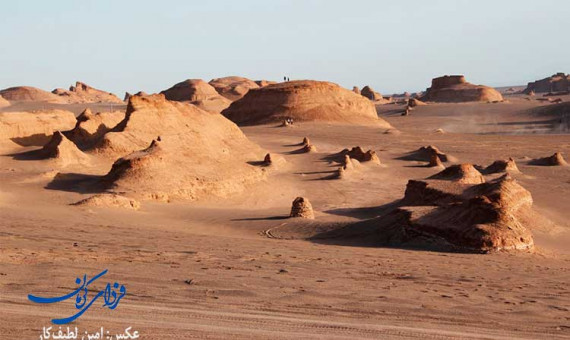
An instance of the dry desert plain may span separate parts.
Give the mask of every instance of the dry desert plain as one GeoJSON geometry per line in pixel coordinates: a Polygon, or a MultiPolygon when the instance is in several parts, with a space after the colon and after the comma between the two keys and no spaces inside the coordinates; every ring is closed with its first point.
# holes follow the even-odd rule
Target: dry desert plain
{"type": "MultiPolygon", "coordinates": [[[[54,149],[40,151],[50,136],[27,132],[16,120],[9,132],[18,137],[3,138],[0,160],[0,339],[37,339],[52,318],[75,314],[73,300],[53,305],[36,305],[27,299],[28,294],[60,296],[75,290],[74,278],[110,270],[103,281],[89,288],[93,295],[114,280],[126,286],[127,294],[114,311],[96,304],[72,324],[83,330],[107,329],[117,333],[130,326],[147,339],[405,339],[570,339],[570,166],[544,166],[534,160],[560,153],[570,158],[570,95],[560,95],[562,103],[537,100],[543,96],[503,92],[504,102],[430,103],[413,107],[405,117],[406,102],[403,98],[375,101],[380,124],[355,117],[355,124],[337,118],[333,109],[329,121],[296,117],[292,126],[266,120],[253,125],[244,109],[266,104],[262,86],[251,101],[229,111],[246,121],[238,128],[217,112],[198,111],[188,103],[172,104],[159,96],[132,96],[128,104],[72,101],[14,101],[0,110],[6,126],[7,116],[35,110],[67,110],[78,116],[87,107],[93,112],[117,111],[115,125],[130,111],[131,121],[94,142],[64,132],[54,149]],[[457,164],[477,164],[486,184],[501,180],[502,173],[487,173],[483,169],[495,161],[513,158],[519,171],[508,174],[518,188],[497,189],[501,198],[524,187],[532,196],[532,208],[519,221],[499,222],[496,237],[476,250],[472,247],[456,247],[462,240],[439,238],[383,239],[381,226],[402,203],[409,179],[423,180],[457,164]],[[380,162],[353,162],[348,167],[339,151],[356,147],[375,151],[380,162]],[[415,151],[433,144],[450,159],[431,168],[425,159],[414,159],[415,151]],[[315,219],[289,218],[292,200],[300,196],[311,201],[315,219]],[[512,223],[525,230],[534,242],[511,240],[512,223]],[[185,116],[189,131],[166,116],[185,116]],[[303,152],[305,136],[310,140],[311,152],[303,152]],[[64,145],[70,137],[79,147],[64,145]],[[159,136],[144,124],[157,126],[159,136]],[[109,191],[120,196],[108,201],[109,191]],[[263,161],[269,151],[272,164],[263,161]],[[81,201],[93,196],[105,198],[81,201]]],[[[480,213],[462,210],[456,219],[426,223],[462,223],[480,213]]],[[[287,83],[280,83],[267,99],[277,101],[287,83]]],[[[472,209],[463,202],[452,203],[462,209],[472,209]]],[[[241,100],[234,92],[230,101],[241,100]]]]}

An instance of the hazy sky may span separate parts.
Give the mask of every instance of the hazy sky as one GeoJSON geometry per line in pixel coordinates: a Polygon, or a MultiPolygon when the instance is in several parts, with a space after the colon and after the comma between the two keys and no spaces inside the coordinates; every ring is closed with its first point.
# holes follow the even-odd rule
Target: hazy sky
{"type": "Polygon", "coordinates": [[[559,72],[570,72],[570,0],[421,0],[407,1],[311,0],[287,1],[269,0],[187,1],[65,0],[10,1],[0,0],[0,88],[21,85],[35,86],[48,90],[58,87],[67,87],[78,80],[122,96],[125,91],[157,92],[187,78],[209,79],[229,75],[239,75],[254,79],[282,80],[284,74],[293,79],[329,80],[346,87],[369,85],[383,93],[424,90],[433,77],[446,74],[465,74],[468,81],[495,86],[523,84],[559,72]]]}

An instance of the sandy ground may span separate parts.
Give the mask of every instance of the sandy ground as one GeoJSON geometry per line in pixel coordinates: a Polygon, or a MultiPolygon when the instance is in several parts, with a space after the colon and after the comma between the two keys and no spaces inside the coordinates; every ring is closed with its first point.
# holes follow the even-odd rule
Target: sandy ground
{"type": "MultiPolygon", "coordinates": [[[[383,129],[311,123],[297,124],[291,128],[260,126],[242,128],[247,136],[267,150],[283,156],[288,162],[268,180],[231,199],[194,203],[180,201],[171,203],[143,202],[140,212],[108,208],[82,208],[68,205],[88,196],[78,191],[49,189],[55,171],[46,162],[14,160],[9,154],[34,149],[21,147],[6,151],[0,158],[0,339],[37,339],[53,317],[66,317],[76,312],[72,300],[53,305],[36,305],[27,300],[27,295],[58,296],[74,291],[76,276],[94,275],[108,268],[109,273],[91,287],[96,293],[109,281],[126,285],[127,295],[113,312],[96,304],[71,325],[92,332],[102,327],[116,333],[132,325],[146,339],[180,339],[197,338],[220,339],[403,339],[559,339],[570,338],[570,212],[570,167],[544,167],[527,165],[529,159],[548,156],[559,150],[570,159],[570,134],[546,134],[553,119],[526,113],[541,103],[510,95],[506,104],[441,104],[417,107],[410,116],[399,116],[403,106],[391,104],[378,107],[379,114],[402,133],[385,134],[383,129]],[[268,238],[267,232],[295,222],[285,218],[296,195],[310,198],[319,222],[354,221],[375,216],[378,208],[401,198],[409,178],[423,178],[437,172],[418,163],[397,159],[409,152],[431,143],[460,161],[486,165],[495,160],[513,157],[522,173],[514,177],[533,194],[536,209],[553,222],[534,226],[533,231],[537,248],[533,253],[462,254],[373,247],[338,240],[314,242],[304,240],[268,238]],[[323,161],[323,157],[355,145],[377,150],[383,166],[364,166],[347,180],[327,180],[336,165],[323,161]],[[318,153],[304,154],[293,153],[306,135],[318,149],[318,153]],[[444,134],[433,131],[442,127],[444,134]]],[[[89,168],[65,168],[60,172],[96,175],[106,174],[112,163],[101,158],[89,168]]]]}

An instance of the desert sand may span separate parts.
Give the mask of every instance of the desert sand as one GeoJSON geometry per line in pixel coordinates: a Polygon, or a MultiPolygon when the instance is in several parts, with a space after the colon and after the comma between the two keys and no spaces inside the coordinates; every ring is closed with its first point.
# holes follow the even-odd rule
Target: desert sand
{"type": "Polygon", "coordinates": [[[112,103],[45,102],[58,95],[29,90],[3,92],[10,105],[0,108],[0,317],[0,339],[39,338],[42,327],[50,325],[50,318],[70,316],[74,302],[37,306],[25,297],[31,293],[58,297],[75,289],[74,278],[110,269],[106,279],[126,285],[127,294],[114,312],[96,305],[71,325],[86,329],[106,328],[117,332],[130,325],[148,339],[407,339],[570,339],[570,166],[570,140],[567,105],[570,95],[560,94],[562,103],[545,102],[514,90],[501,93],[474,85],[443,84],[434,95],[434,86],[416,103],[408,116],[401,116],[409,102],[375,104],[360,94],[331,83],[308,81],[257,84],[233,77],[209,82],[221,95],[234,102],[222,114],[205,111],[189,102],[198,100],[185,84],[179,103],[161,95],[129,96],[127,105],[112,103]],[[294,124],[282,126],[281,119],[293,117],[294,124]],[[30,101],[29,93],[41,94],[41,98],[30,101]]]}

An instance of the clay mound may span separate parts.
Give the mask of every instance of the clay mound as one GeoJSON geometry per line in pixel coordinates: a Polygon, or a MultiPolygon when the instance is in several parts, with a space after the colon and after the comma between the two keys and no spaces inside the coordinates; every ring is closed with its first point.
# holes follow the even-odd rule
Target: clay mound
{"type": "Polygon", "coordinates": [[[219,113],[231,104],[232,101],[220,95],[213,86],[200,79],[187,79],[162,92],[168,100],[179,101],[187,101],[197,106],[206,111],[214,113],[219,113]]]}
{"type": "Polygon", "coordinates": [[[247,92],[251,89],[256,89],[260,87],[257,83],[249,79],[241,77],[233,76],[213,79],[208,83],[214,87],[217,92],[224,97],[232,101],[238,100],[239,99],[246,95],[247,92]]]}
{"type": "Polygon", "coordinates": [[[431,87],[426,90],[424,96],[420,98],[422,101],[441,102],[465,102],[478,101],[491,102],[502,101],[503,99],[502,95],[493,88],[481,85],[475,85],[467,82],[464,76],[460,75],[446,76],[433,79],[431,87]]]}
{"type": "Polygon", "coordinates": [[[72,112],[60,110],[42,110],[44,111],[24,112],[10,112],[0,113],[0,142],[12,141],[23,146],[33,146],[31,145],[42,146],[48,142],[52,134],[56,131],[70,130],[75,125],[76,119],[72,112]]]}
{"type": "Polygon", "coordinates": [[[384,246],[425,249],[442,251],[469,252],[515,251],[519,250],[526,251],[533,249],[534,243],[531,228],[545,219],[532,209],[532,195],[507,174],[490,182],[475,185],[471,185],[435,180],[409,181],[404,198],[394,203],[396,207],[375,218],[354,223],[291,224],[280,228],[270,236],[284,238],[302,238],[316,240],[330,239],[345,240],[350,244],[357,241],[368,246],[384,246]]]}
{"type": "Polygon", "coordinates": [[[529,82],[527,86],[522,92],[529,95],[536,93],[545,93],[566,92],[570,91],[570,76],[563,73],[558,73],[549,77],[533,82],[529,82]]]}
{"type": "Polygon", "coordinates": [[[437,147],[432,145],[427,145],[429,146],[421,147],[416,150],[409,153],[402,157],[400,157],[397,159],[414,161],[431,162],[432,160],[432,156],[435,155],[438,157],[441,162],[455,162],[456,160],[455,158],[444,153],[440,151],[437,147]]]}
{"type": "Polygon", "coordinates": [[[295,121],[323,121],[350,124],[375,125],[386,128],[391,128],[390,124],[378,117],[374,105],[367,99],[335,84],[326,82],[303,80],[305,81],[293,81],[271,85],[262,88],[250,90],[243,98],[231,104],[229,108],[223,111],[222,114],[240,125],[252,125],[279,122],[291,117],[295,121]]]}
{"type": "Polygon", "coordinates": [[[54,103],[60,103],[64,102],[61,98],[53,94],[43,90],[34,87],[22,86],[20,87],[13,87],[5,89],[0,91],[0,96],[9,101],[21,101],[25,102],[34,101],[42,101],[54,103]]]}
{"type": "Polygon", "coordinates": [[[75,86],[70,86],[69,90],[60,89],[60,88],[53,90],[52,93],[60,97],[65,99],[68,103],[95,103],[95,102],[123,104],[123,101],[113,94],[105,91],[99,90],[81,82],[76,82],[75,86]]]}
{"type": "Polygon", "coordinates": [[[176,102],[167,101],[163,95],[154,95],[146,97],[131,96],[125,119],[110,132],[106,134],[97,147],[98,151],[107,155],[128,154],[115,162],[109,173],[102,178],[103,188],[127,193],[133,197],[169,200],[174,199],[183,199],[194,200],[228,196],[241,191],[247,186],[264,178],[266,174],[266,168],[253,166],[247,163],[263,158],[266,153],[257,145],[249,141],[237,126],[220,115],[212,115],[192,105],[176,102]],[[152,141],[160,135],[160,141],[152,141]]]}
{"type": "Polygon", "coordinates": [[[530,161],[529,164],[533,165],[550,166],[567,166],[568,164],[560,152],[557,152],[551,156],[542,158],[535,159],[530,161]]]}
{"type": "Polygon", "coordinates": [[[433,179],[453,181],[458,183],[465,184],[478,184],[486,182],[484,178],[480,172],[476,170],[474,166],[470,164],[459,164],[457,165],[453,165],[434,175],[428,178],[433,179]]]}
{"type": "Polygon", "coordinates": [[[532,200],[531,194],[509,176],[505,175],[491,182],[466,187],[442,187],[430,181],[409,181],[403,202],[415,205],[400,208],[392,214],[392,218],[386,217],[381,218],[392,224],[392,233],[399,237],[395,242],[409,242],[411,238],[431,237],[458,250],[476,251],[524,250],[533,248],[533,238],[528,228],[532,225],[531,212],[532,200]]]}
{"type": "Polygon", "coordinates": [[[274,84],[278,83],[274,81],[262,80],[256,80],[255,83],[260,87],[262,87],[273,84],[274,84]]]}
{"type": "Polygon", "coordinates": [[[312,206],[308,199],[303,197],[298,197],[293,201],[290,216],[291,217],[296,217],[310,219],[314,219],[314,214],[312,206]]]}
{"type": "Polygon", "coordinates": [[[81,200],[71,205],[90,207],[102,207],[119,208],[136,210],[140,210],[140,204],[138,201],[116,194],[111,193],[105,194],[98,194],[82,200],[81,200]]]}
{"type": "Polygon", "coordinates": [[[89,163],[89,157],[80,150],[79,150],[75,144],[64,136],[60,131],[56,131],[53,135],[51,139],[41,150],[33,151],[34,155],[41,159],[51,159],[56,161],[61,166],[65,166],[71,164],[84,164],[89,163]]]}
{"type": "Polygon", "coordinates": [[[432,167],[445,168],[438,154],[434,153],[433,152],[430,156],[430,160],[427,166],[430,167],[432,167]]]}
{"type": "Polygon", "coordinates": [[[411,107],[422,106],[427,105],[427,104],[423,102],[418,99],[414,98],[410,98],[409,100],[408,98],[408,106],[411,107]]]}
{"type": "Polygon", "coordinates": [[[0,108],[4,107],[9,106],[11,105],[9,101],[5,99],[1,96],[0,97],[0,108]]]}
{"type": "Polygon", "coordinates": [[[77,117],[77,121],[75,126],[72,130],[64,132],[65,136],[71,140],[83,150],[93,147],[103,136],[124,119],[125,113],[121,111],[105,112],[99,112],[94,115],[88,107],[77,117]]]}
{"type": "Polygon", "coordinates": [[[346,156],[350,157],[351,159],[355,159],[361,163],[365,162],[369,162],[377,164],[380,164],[380,160],[376,152],[372,150],[364,151],[360,146],[356,146],[349,150],[345,149],[340,152],[340,156],[341,154],[346,164],[346,156]]]}
{"type": "Polygon", "coordinates": [[[506,160],[498,160],[493,162],[492,164],[485,168],[480,171],[484,174],[490,174],[506,172],[511,173],[518,173],[520,172],[518,168],[514,159],[510,158],[506,160]]]}

